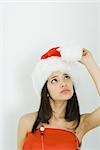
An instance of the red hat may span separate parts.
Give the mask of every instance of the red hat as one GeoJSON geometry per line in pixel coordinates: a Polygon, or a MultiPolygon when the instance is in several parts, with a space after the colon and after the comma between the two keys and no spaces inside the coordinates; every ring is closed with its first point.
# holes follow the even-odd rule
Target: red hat
{"type": "Polygon", "coordinates": [[[53,48],[52,48],[46,52],[46,53],[42,55],[40,60],[36,65],[32,73],[32,77],[33,87],[36,93],[39,97],[39,99],[41,95],[41,91],[44,85],[48,78],[51,74],[52,72],[57,71],[61,71],[61,72],[69,74],[72,79],[73,83],[75,85],[75,89],[78,85],[79,79],[79,77],[76,71],[77,71],[78,63],[79,62],[75,61],[75,55],[72,63],[72,58],[71,61],[66,61],[68,60],[64,57],[67,56],[67,51],[63,49],[64,50],[59,50],[59,51],[57,50],[61,47],[55,47],[53,48]],[[65,56],[64,54],[65,52],[65,56]]]}

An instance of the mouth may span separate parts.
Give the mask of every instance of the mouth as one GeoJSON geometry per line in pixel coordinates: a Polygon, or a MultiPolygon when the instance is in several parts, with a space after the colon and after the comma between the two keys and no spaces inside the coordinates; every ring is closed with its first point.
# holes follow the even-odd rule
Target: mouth
{"type": "Polygon", "coordinates": [[[71,91],[69,89],[65,89],[60,92],[61,93],[67,93],[71,91]]]}

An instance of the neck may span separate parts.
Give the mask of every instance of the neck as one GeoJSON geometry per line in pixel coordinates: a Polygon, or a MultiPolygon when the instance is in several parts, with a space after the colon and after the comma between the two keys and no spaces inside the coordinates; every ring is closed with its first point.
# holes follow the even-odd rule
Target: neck
{"type": "Polygon", "coordinates": [[[57,120],[60,119],[64,119],[65,115],[66,108],[67,104],[67,101],[54,101],[52,100],[50,101],[53,112],[53,116],[51,116],[57,120]]]}

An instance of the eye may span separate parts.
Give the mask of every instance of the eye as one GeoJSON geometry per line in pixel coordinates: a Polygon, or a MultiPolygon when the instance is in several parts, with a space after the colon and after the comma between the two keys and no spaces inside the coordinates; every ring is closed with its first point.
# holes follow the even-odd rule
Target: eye
{"type": "Polygon", "coordinates": [[[65,74],[65,78],[69,78],[70,80],[70,76],[66,75],[65,74]]]}
{"type": "Polygon", "coordinates": [[[59,80],[56,79],[54,79],[50,81],[52,82],[50,83],[55,83],[59,80]]]}

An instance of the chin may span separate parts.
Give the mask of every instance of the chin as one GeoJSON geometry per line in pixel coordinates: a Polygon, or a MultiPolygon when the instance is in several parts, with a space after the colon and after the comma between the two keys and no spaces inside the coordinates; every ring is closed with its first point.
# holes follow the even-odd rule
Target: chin
{"type": "Polygon", "coordinates": [[[61,97],[62,99],[67,100],[71,99],[73,95],[72,94],[70,95],[65,95],[61,97]]]}

